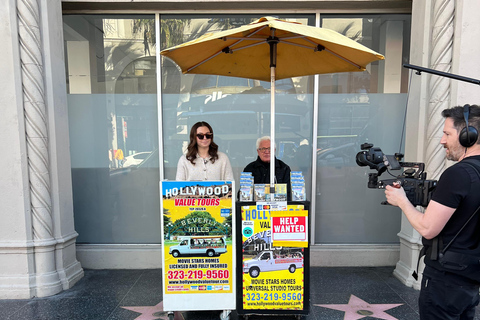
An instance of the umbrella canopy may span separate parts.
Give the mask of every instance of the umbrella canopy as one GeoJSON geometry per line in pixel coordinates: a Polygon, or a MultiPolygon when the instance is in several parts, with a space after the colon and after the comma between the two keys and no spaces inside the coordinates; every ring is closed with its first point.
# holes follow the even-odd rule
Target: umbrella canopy
{"type": "MultiPolygon", "coordinates": [[[[271,82],[271,114],[275,115],[275,80],[293,77],[318,74],[359,71],[364,71],[368,63],[385,58],[382,55],[332,30],[308,26],[271,17],[264,17],[247,25],[211,34],[207,34],[192,41],[161,51],[162,55],[170,58],[177,63],[184,73],[222,75],[261,80],[271,82]]],[[[274,151],[272,151],[270,162],[270,185],[274,186],[274,151]]],[[[274,150],[275,132],[275,117],[271,116],[271,150],[274,150]]]]}
{"type": "Polygon", "coordinates": [[[161,51],[161,54],[170,58],[178,64],[184,73],[210,74],[231,76],[270,81],[270,50],[269,39],[277,42],[275,79],[279,79],[309,75],[341,72],[364,71],[366,66],[373,61],[384,59],[382,55],[332,30],[303,25],[296,22],[290,22],[270,17],[264,17],[254,22],[234,29],[208,34],[196,39],[174,47],[161,51]]]}

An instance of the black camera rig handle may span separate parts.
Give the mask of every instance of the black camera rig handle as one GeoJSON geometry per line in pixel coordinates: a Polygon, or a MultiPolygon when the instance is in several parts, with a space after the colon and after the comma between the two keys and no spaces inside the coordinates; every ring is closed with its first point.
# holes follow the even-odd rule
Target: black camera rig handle
{"type": "MultiPolygon", "coordinates": [[[[387,155],[383,153],[381,149],[370,144],[365,143],[361,145],[362,150],[356,156],[356,161],[359,166],[368,166],[378,172],[369,173],[368,188],[379,189],[385,189],[386,185],[400,186],[404,189],[407,197],[414,206],[420,205],[426,207],[430,200],[437,183],[437,180],[426,180],[427,174],[425,171],[425,164],[420,162],[402,162],[403,154],[398,153],[394,155],[387,155]],[[403,173],[391,179],[379,180],[379,176],[388,169],[397,170],[402,168],[407,168],[403,173]]],[[[388,204],[386,201],[381,204],[388,204]]]]}

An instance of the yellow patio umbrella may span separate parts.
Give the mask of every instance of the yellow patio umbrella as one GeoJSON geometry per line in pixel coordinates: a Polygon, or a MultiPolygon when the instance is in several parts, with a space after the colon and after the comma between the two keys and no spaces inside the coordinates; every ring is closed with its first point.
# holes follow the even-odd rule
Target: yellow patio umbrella
{"type": "MultiPolygon", "coordinates": [[[[367,64],[377,60],[385,59],[382,55],[332,30],[309,26],[272,17],[263,17],[258,20],[240,27],[219,32],[207,34],[196,39],[168,49],[161,51],[162,55],[168,57],[178,64],[183,73],[222,75],[261,80],[271,82],[271,150],[274,150],[275,132],[275,80],[306,75],[345,72],[364,71],[367,64]]],[[[274,156],[275,152],[271,152],[270,179],[270,186],[274,186],[274,156]]]]}

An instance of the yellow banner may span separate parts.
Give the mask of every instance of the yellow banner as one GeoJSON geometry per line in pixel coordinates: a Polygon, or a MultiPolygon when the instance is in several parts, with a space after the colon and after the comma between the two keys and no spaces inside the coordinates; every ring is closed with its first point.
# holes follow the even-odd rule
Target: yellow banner
{"type": "MultiPolygon", "coordinates": [[[[261,203],[254,206],[242,206],[241,210],[242,220],[242,240],[243,252],[242,256],[243,280],[243,310],[263,309],[280,310],[303,310],[304,295],[304,248],[288,246],[289,247],[276,246],[272,241],[271,218],[271,211],[261,209],[269,208],[261,203]]],[[[287,215],[293,212],[299,213],[304,211],[303,205],[287,205],[287,211],[282,211],[287,215]]]]}
{"type": "Polygon", "coordinates": [[[232,185],[219,182],[194,182],[164,181],[162,185],[162,198],[164,241],[163,250],[164,262],[165,294],[193,294],[232,293],[234,277],[233,270],[232,215],[232,185]]]}

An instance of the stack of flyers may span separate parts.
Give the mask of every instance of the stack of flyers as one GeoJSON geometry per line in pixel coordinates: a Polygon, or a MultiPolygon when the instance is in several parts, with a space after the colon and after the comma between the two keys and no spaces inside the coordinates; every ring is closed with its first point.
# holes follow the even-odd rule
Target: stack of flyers
{"type": "Polygon", "coordinates": [[[306,201],[305,180],[301,171],[292,171],[291,174],[291,191],[292,201],[306,201]]]}
{"type": "Polygon", "coordinates": [[[275,188],[274,190],[270,190],[270,185],[266,183],[265,188],[265,201],[287,201],[287,184],[275,184],[275,188]]]}
{"type": "Polygon", "coordinates": [[[252,185],[244,184],[240,184],[240,198],[239,196],[240,201],[253,201],[253,190],[252,185]]]}
{"type": "Polygon", "coordinates": [[[275,186],[274,201],[287,201],[287,184],[275,184],[275,186]]]}
{"type": "Polygon", "coordinates": [[[266,201],[266,185],[264,184],[254,184],[255,197],[255,201],[266,201]]]}
{"type": "Polygon", "coordinates": [[[252,175],[251,172],[242,172],[240,178],[240,198],[239,196],[240,201],[253,201],[253,182],[254,180],[252,175]]]}
{"type": "Polygon", "coordinates": [[[306,201],[306,195],[305,188],[305,184],[299,183],[292,183],[292,191],[291,189],[292,195],[292,201],[306,201]]]}

